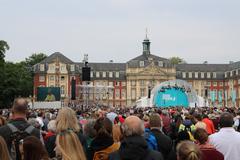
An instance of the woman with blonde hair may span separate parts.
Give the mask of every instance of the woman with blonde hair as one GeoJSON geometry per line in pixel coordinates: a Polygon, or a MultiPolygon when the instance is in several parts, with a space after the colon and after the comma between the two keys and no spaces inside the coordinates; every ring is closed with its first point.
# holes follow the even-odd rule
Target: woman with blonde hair
{"type": "MultiPolygon", "coordinates": [[[[85,160],[85,153],[87,149],[87,145],[86,138],[81,134],[80,130],[80,126],[77,119],[75,111],[68,107],[62,107],[64,108],[60,109],[56,119],[56,132],[57,136],[52,137],[48,142],[48,144],[45,144],[50,152],[52,150],[55,148],[55,142],[56,140],[56,148],[58,152],[59,150],[61,154],[64,158],[64,160],[73,160],[77,159],[81,160],[85,160]]],[[[54,154],[51,158],[55,156],[54,154]]]]}
{"type": "Polygon", "coordinates": [[[83,148],[76,133],[71,129],[67,129],[67,130],[59,132],[56,139],[56,147],[57,153],[55,154],[59,154],[62,158],[62,159],[67,160],[86,160],[86,159],[83,148]]]}
{"type": "Polygon", "coordinates": [[[195,144],[191,141],[184,141],[180,142],[177,146],[177,160],[201,160],[201,152],[197,145],[195,144]]]}
{"type": "Polygon", "coordinates": [[[0,160],[10,160],[10,156],[8,150],[5,140],[0,136],[0,160]]]}

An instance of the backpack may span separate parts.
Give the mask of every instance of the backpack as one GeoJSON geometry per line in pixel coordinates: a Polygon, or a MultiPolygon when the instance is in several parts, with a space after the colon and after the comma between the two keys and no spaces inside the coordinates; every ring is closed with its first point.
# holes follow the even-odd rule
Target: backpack
{"type": "Polygon", "coordinates": [[[148,147],[148,148],[152,150],[156,150],[157,151],[158,150],[158,146],[156,137],[154,135],[149,129],[145,129],[144,136],[145,140],[147,141],[148,147]]]}
{"type": "Polygon", "coordinates": [[[119,143],[114,143],[114,144],[105,149],[95,152],[94,155],[93,160],[109,160],[109,154],[119,149],[120,145],[119,143]]]}
{"type": "Polygon", "coordinates": [[[20,141],[24,139],[25,137],[30,136],[32,132],[35,128],[32,126],[31,125],[29,126],[24,130],[20,130],[12,124],[8,123],[7,126],[11,129],[12,133],[10,135],[11,145],[10,156],[15,160],[15,159],[17,160],[21,159],[21,155],[19,149],[20,141]]]}

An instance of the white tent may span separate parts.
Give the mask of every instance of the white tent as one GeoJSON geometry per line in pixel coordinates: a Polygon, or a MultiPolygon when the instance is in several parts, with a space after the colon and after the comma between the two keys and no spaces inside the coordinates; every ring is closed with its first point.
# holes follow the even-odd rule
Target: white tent
{"type": "Polygon", "coordinates": [[[141,108],[152,107],[152,103],[151,99],[149,99],[146,97],[142,97],[142,98],[136,101],[136,104],[137,108],[141,108]]]}

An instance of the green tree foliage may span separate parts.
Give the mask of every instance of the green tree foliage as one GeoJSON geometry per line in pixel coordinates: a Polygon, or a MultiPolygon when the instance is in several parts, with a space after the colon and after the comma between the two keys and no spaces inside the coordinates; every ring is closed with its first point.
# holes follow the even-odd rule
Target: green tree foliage
{"type": "Polygon", "coordinates": [[[179,57],[172,57],[169,59],[171,63],[175,65],[185,63],[187,62],[183,59],[179,57]]]}
{"type": "Polygon", "coordinates": [[[11,107],[11,104],[16,97],[28,97],[33,94],[33,78],[34,74],[33,73],[33,66],[41,61],[47,57],[45,54],[41,53],[37,54],[38,53],[34,53],[23,61],[19,63],[5,62],[3,67],[4,69],[2,73],[2,77],[0,85],[0,108],[11,107]]]}
{"type": "Polygon", "coordinates": [[[8,49],[9,51],[9,46],[6,41],[2,40],[0,40],[0,61],[4,61],[5,55],[5,53],[8,49]]]}

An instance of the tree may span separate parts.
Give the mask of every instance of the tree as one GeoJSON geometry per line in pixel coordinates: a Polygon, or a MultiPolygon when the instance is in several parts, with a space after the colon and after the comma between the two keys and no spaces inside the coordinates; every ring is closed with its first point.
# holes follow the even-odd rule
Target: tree
{"type": "Polygon", "coordinates": [[[0,40],[0,61],[4,61],[5,55],[6,50],[9,50],[9,46],[6,41],[2,40],[0,40]]]}
{"type": "Polygon", "coordinates": [[[33,53],[32,55],[27,58],[25,58],[25,61],[23,62],[25,62],[27,66],[31,66],[32,67],[36,64],[40,62],[46,58],[48,56],[43,53],[33,53]]]}
{"type": "Polygon", "coordinates": [[[32,69],[34,65],[42,61],[46,56],[46,55],[42,53],[38,54],[35,53],[30,56],[20,63],[4,62],[3,70],[2,74],[0,74],[2,77],[0,84],[0,108],[3,107],[10,107],[11,104],[16,97],[28,97],[33,94],[33,78],[34,74],[32,69]]]}
{"type": "Polygon", "coordinates": [[[170,62],[175,65],[185,63],[187,62],[183,59],[179,57],[172,57],[168,59],[170,60],[170,62]]]}

